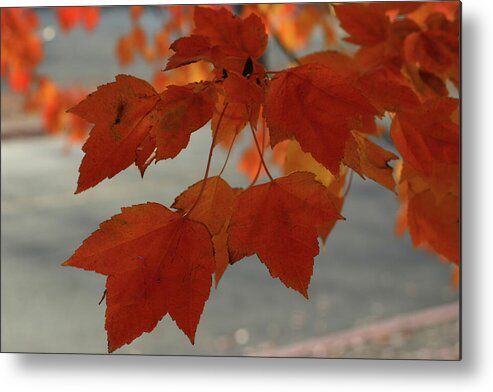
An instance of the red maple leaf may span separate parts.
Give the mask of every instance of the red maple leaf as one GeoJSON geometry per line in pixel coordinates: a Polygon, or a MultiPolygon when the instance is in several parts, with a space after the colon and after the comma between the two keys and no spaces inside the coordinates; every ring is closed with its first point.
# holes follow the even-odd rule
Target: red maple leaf
{"type": "MultiPolygon", "coordinates": [[[[77,192],[81,192],[135,163],[142,175],[151,162],[174,158],[189,145],[191,135],[211,120],[212,138],[204,178],[181,193],[172,204],[175,213],[156,202],[125,208],[95,231],[65,264],[107,274],[107,310],[106,325],[110,352],[152,329],[168,312],[192,342],[215,273],[216,287],[228,265],[255,253],[273,277],[307,297],[315,257],[319,252],[319,238],[325,241],[339,219],[351,182],[353,171],[378,183],[396,193],[401,203],[398,231],[408,228],[414,245],[424,247],[455,263],[459,264],[459,121],[458,100],[449,97],[449,80],[458,85],[458,7],[439,7],[406,2],[343,4],[333,6],[350,43],[359,45],[353,56],[332,50],[310,54],[297,60],[287,49],[286,54],[300,65],[278,71],[265,71],[261,58],[267,46],[266,22],[272,35],[287,29],[276,31],[266,12],[252,13],[240,18],[224,8],[195,7],[191,35],[175,40],[166,71],[200,61],[207,70],[199,83],[190,83],[187,78],[179,79],[184,85],[167,84],[177,70],[166,74],[159,94],[144,80],[119,74],[114,82],[103,86],[69,111],[95,124],[85,145],[77,192]],[[253,182],[245,189],[235,189],[221,177],[239,134],[248,124],[253,142],[238,162],[253,182]],[[390,135],[400,157],[378,145],[374,138],[390,131],[376,117],[392,120],[390,135]],[[213,154],[218,144],[229,148],[220,174],[209,178],[213,154]],[[284,177],[274,178],[265,162],[277,164],[284,177]],[[271,181],[255,185],[264,172],[271,181]],[[393,168],[388,162],[399,159],[393,168]]],[[[160,31],[155,52],[149,49],[143,30],[137,25],[140,9],[134,9],[132,32],[118,43],[120,60],[127,63],[135,53],[165,55],[171,30],[160,31]]],[[[324,18],[312,9],[304,14],[299,38],[306,40],[315,25],[324,25],[324,18]]],[[[173,7],[170,12],[176,16],[175,27],[183,28],[186,16],[173,7]]],[[[291,16],[295,6],[269,8],[291,16]]],[[[53,110],[52,123],[58,125],[58,112],[53,110]]]]}
{"type": "Polygon", "coordinates": [[[318,253],[317,228],[326,222],[341,217],[335,208],[326,189],[314,179],[314,174],[305,172],[296,172],[288,176],[276,179],[268,183],[254,186],[242,192],[235,200],[229,230],[229,246],[231,260],[235,262],[248,255],[257,254],[259,258],[267,267],[273,277],[278,277],[287,287],[291,287],[308,298],[308,287],[313,271],[313,259],[318,253]]]}
{"type": "Polygon", "coordinates": [[[345,75],[341,75],[326,65],[314,64],[307,64],[286,70],[277,75],[271,82],[266,96],[265,107],[265,115],[270,132],[270,140],[272,146],[285,139],[295,137],[304,151],[312,154],[314,158],[330,170],[334,175],[338,175],[340,166],[349,132],[353,127],[354,121],[361,121],[363,115],[373,115],[378,113],[358,88],[353,80],[345,75]]]}
{"type": "Polygon", "coordinates": [[[202,224],[189,220],[157,203],[148,203],[121,209],[121,213],[102,223],[99,229],[86,239],[81,246],[64,265],[81,268],[109,276],[106,283],[107,295],[106,328],[108,335],[108,347],[110,352],[132,341],[143,333],[152,331],[158,322],[168,313],[193,344],[197,326],[205,303],[209,296],[214,268],[213,249],[210,234],[202,224]]]}

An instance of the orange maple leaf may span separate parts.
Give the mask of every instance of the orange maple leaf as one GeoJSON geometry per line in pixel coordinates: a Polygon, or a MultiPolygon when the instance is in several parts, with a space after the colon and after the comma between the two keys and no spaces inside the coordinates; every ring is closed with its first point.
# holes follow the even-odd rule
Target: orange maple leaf
{"type": "Polygon", "coordinates": [[[115,82],[101,86],[93,93],[69,111],[95,124],[83,149],[85,155],[79,170],[80,174],[76,193],[79,193],[95,185],[106,178],[111,178],[135,162],[142,174],[153,159],[151,156],[156,148],[156,160],[172,158],[188,145],[191,133],[199,129],[209,121],[213,113],[215,91],[210,83],[196,83],[184,86],[170,86],[159,95],[150,84],[140,79],[125,75],[118,75],[115,82]]]}
{"type": "Polygon", "coordinates": [[[79,193],[95,185],[106,178],[111,178],[122,170],[135,162],[135,152],[137,148],[149,132],[149,126],[142,121],[152,110],[159,100],[159,96],[153,88],[147,82],[131,76],[123,75],[117,75],[116,81],[99,87],[97,91],[91,94],[84,100],[68,111],[77,115],[94,124],[88,139],[82,148],[85,154],[79,169],[80,174],[76,193],[79,193]]]}
{"type": "Polygon", "coordinates": [[[460,243],[459,238],[459,202],[458,197],[451,194],[447,194],[438,202],[430,190],[425,191],[412,196],[409,200],[407,208],[407,220],[410,233],[414,246],[418,246],[429,245],[448,260],[449,260],[459,265],[459,247],[460,243]]]}
{"type": "MultiPolygon", "coordinates": [[[[255,253],[273,277],[307,297],[315,257],[319,251],[318,237],[325,241],[341,215],[353,171],[397,193],[402,207],[398,222],[399,232],[408,228],[414,245],[429,249],[458,265],[459,261],[459,123],[458,100],[449,97],[447,81],[458,82],[458,18],[452,7],[438,8],[405,2],[366,4],[345,4],[333,6],[348,36],[345,40],[360,45],[353,56],[330,50],[301,57],[297,67],[267,73],[260,59],[268,45],[265,22],[271,20],[267,13],[240,18],[224,8],[195,7],[192,34],[174,41],[166,70],[171,71],[156,78],[160,94],[145,81],[120,74],[114,82],[101,87],[70,111],[95,124],[83,149],[85,153],[80,169],[77,192],[83,191],[135,163],[142,175],[151,162],[173,158],[188,146],[191,134],[212,120],[212,139],[204,179],[194,184],[176,198],[171,211],[155,202],[123,209],[86,240],[66,264],[107,274],[107,327],[110,352],[153,328],[167,312],[193,342],[200,315],[207,299],[214,274],[216,287],[228,265],[255,253]],[[221,176],[239,133],[249,124],[254,142],[238,162],[254,182],[246,189],[233,189],[221,176]],[[368,135],[379,136],[387,127],[376,125],[375,116],[391,118],[390,136],[402,159],[392,168],[388,162],[399,158],[372,141],[368,135]],[[230,146],[226,161],[218,176],[208,177],[216,144],[230,146]],[[268,169],[266,156],[278,164],[285,177],[274,178],[268,169]],[[253,185],[264,171],[271,181],[260,185],[253,185]],[[181,81],[183,85],[169,85],[171,79],[181,81]],[[200,73],[193,73],[190,67],[199,67],[200,73]],[[267,143],[273,151],[264,152],[267,143]]],[[[133,11],[133,30],[119,43],[121,62],[129,62],[136,51],[148,59],[164,56],[173,28],[180,30],[191,15],[174,6],[169,11],[177,17],[156,37],[156,49],[147,45],[145,34],[137,24],[141,9],[133,11]]],[[[312,6],[300,22],[300,37],[306,40],[312,28],[326,19],[312,6]]],[[[298,8],[291,6],[278,8],[285,17],[298,8]]],[[[58,110],[53,110],[53,123],[58,125],[58,110]]]]}
{"type": "Polygon", "coordinates": [[[288,287],[292,288],[308,298],[308,287],[313,271],[313,259],[319,252],[317,237],[317,228],[326,222],[338,218],[342,219],[323,185],[314,179],[315,175],[307,172],[295,172],[288,176],[276,179],[268,183],[251,187],[242,192],[235,200],[229,228],[229,245],[231,261],[235,262],[246,256],[257,254],[259,258],[268,268],[272,277],[277,277],[288,287]]]}
{"type": "Polygon", "coordinates": [[[183,86],[178,86],[170,85],[161,95],[161,99],[157,104],[153,112],[157,122],[153,127],[151,133],[155,136],[157,149],[156,156],[157,160],[173,158],[183,149],[188,145],[192,133],[201,128],[212,118],[216,98],[213,84],[204,82],[202,83],[195,83],[183,86]]]}
{"type": "MultiPolygon", "coordinates": [[[[344,188],[346,176],[346,171],[345,167],[341,167],[341,172],[337,178],[333,175],[322,165],[318,162],[308,153],[303,152],[296,140],[289,140],[285,148],[285,159],[282,166],[284,174],[289,174],[298,171],[306,171],[315,174],[315,179],[325,186],[334,206],[340,215],[344,204],[344,188]]],[[[338,216],[330,220],[326,221],[317,229],[319,237],[325,242],[339,219],[338,216]]]]}
{"type": "Polygon", "coordinates": [[[233,209],[233,203],[235,198],[242,190],[237,188],[233,189],[230,185],[219,176],[215,176],[207,179],[204,186],[204,180],[197,182],[182,193],[175,200],[172,207],[184,212],[188,218],[204,224],[208,229],[211,234],[214,248],[215,268],[215,282],[216,288],[229,263],[228,242],[229,235],[227,231],[233,209]]]}
{"type": "Polygon", "coordinates": [[[204,180],[198,182],[194,184],[177,197],[171,207],[187,212],[188,218],[202,223],[206,225],[212,235],[218,234],[231,214],[232,210],[232,206],[235,196],[235,192],[228,183],[218,176],[207,178],[204,185],[204,180]]]}
{"type": "Polygon", "coordinates": [[[458,100],[451,98],[442,98],[426,102],[423,106],[414,111],[397,113],[392,122],[391,135],[393,141],[403,158],[424,174],[431,174],[434,161],[453,163],[459,163],[459,129],[457,124],[452,121],[451,116],[457,106],[458,100]]]}
{"type": "Polygon", "coordinates": [[[202,224],[189,220],[157,203],[148,203],[121,209],[121,213],[102,223],[97,231],[85,240],[81,246],[63,265],[93,271],[108,276],[106,284],[107,293],[106,298],[107,307],[105,328],[108,334],[108,346],[109,352],[131,342],[145,332],[151,332],[160,320],[168,313],[193,344],[197,326],[205,304],[209,296],[214,268],[213,248],[209,232],[202,224]]]}
{"type": "Polygon", "coordinates": [[[314,64],[308,64],[283,71],[272,80],[267,91],[265,103],[265,115],[270,133],[271,147],[279,142],[294,136],[304,151],[308,152],[334,174],[338,175],[346,143],[355,120],[361,120],[362,115],[374,115],[378,112],[356,86],[354,81],[346,76],[342,76],[326,65],[314,64]]]}
{"type": "Polygon", "coordinates": [[[225,69],[242,73],[246,63],[249,58],[253,61],[252,65],[253,71],[262,66],[256,61],[263,53],[267,45],[267,35],[261,19],[255,14],[251,14],[245,19],[239,18],[224,8],[216,9],[204,7],[195,7],[194,17],[195,27],[191,36],[178,39],[170,47],[176,53],[169,59],[166,69],[168,70],[201,60],[208,61],[221,70],[225,69]]]}
{"type": "Polygon", "coordinates": [[[341,27],[350,34],[346,41],[359,45],[372,46],[384,42],[387,38],[390,26],[390,21],[383,11],[372,4],[361,3],[341,4],[335,6],[336,14],[341,24],[341,27]]]}
{"type": "Polygon", "coordinates": [[[393,169],[388,164],[389,161],[399,159],[396,155],[386,150],[372,142],[367,138],[356,132],[351,132],[351,135],[347,142],[343,162],[364,178],[366,176],[389,189],[393,191],[395,186],[395,181],[393,177],[393,169]]]}

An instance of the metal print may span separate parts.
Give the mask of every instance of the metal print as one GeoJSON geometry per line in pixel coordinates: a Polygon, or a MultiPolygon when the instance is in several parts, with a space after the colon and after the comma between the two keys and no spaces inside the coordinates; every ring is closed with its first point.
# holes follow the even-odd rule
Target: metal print
{"type": "Polygon", "coordinates": [[[460,2],[441,2],[391,2],[20,8],[1,8],[2,130],[2,276],[2,352],[86,353],[460,360],[460,2]]]}

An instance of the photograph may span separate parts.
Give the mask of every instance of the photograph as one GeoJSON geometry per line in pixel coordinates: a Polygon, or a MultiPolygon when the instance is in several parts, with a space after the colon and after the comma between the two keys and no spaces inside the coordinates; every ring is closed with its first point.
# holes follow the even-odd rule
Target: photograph
{"type": "Polygon", "coordinates": [[[366,1],[337,3],[195,4],[1,7],[1,352],[127,355],[462,361],[462,92],[461,73],[462,4],[458,1],[366,1]]]}

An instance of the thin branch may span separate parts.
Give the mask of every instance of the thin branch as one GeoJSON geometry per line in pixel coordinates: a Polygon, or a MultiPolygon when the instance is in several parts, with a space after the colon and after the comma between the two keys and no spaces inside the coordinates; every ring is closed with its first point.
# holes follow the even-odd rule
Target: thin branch
{"type": "Polygon", "coordinates": [[[271,181],[275,181],[274,180],[268,169],[263,157],[263,153],[259,145],[255,132],[253,128],[250,123],[250,128],[254,139],[257,150],[258,151],[260,156],[261,162],[267,174],[271,181]]]}
{"type": "Polygon", "coordinates": [[[238,134],[236,131],[235,133],[229,148],[228,151],[225,161],[218,175],[219,176],[221,176],[223,173],[226,167],[235,142],[236,138],[238,134]]]}
{"type": "Polygon", "coordinates": [[[107,292],[106,288],[103,293],[102,297],[99,302],[98,305],[102,305],[101,304],[105,298],[107,293],[107,292]]]}
{"type": "Polygon", "coordinates": [[[214,131],[211,145],[208,157],[207,165],[202,184],[199,194],[194,203],[188,212],[183,215],[185,217],[191,213],[197,205],[204,191],[208,176],[211,164],[213,152],[215,145],[219,129],[223,119],[226,110],[228,106],[228,103],[226,103],[222,111],[216,128],[214,131]]]}
{"type": "MultiPolygon", "coordinates": [[[[260,160],[259,163],[257,171],[254,178],[248,187],[249,188],[255,184],[260,174],[262,166],[262,160],[260,160]]],[[[262,140],[262,154],[263,154],[265,146],[265,125],[263,129],[262,140]]]]}

